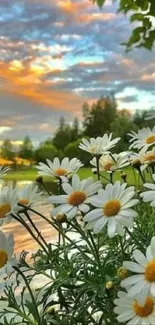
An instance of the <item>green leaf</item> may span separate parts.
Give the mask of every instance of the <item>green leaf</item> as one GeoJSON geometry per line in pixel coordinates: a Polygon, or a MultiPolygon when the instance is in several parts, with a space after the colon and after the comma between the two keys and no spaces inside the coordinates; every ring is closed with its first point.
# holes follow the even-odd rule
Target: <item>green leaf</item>
{"type": "Polygon", "coordinates": [[[150,15],[155,16],[155,1],[153,0],[151,0],[150,13],[149,11],[150,15]]]}
{"type": "Polygon", "coordinates": [[[130,18],[131,23],[132,22],[137,21],[142,21],[144,18],[143,14],[139,13],[135,13],[137,14],[133,14],[130,18]]]}

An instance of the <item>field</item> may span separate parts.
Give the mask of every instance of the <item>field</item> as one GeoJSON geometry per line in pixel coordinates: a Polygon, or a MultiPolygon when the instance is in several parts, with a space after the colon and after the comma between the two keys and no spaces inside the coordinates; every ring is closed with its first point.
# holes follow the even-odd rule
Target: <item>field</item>
{"type": "MultiPolygon", "coordinates": [[[[34,181],[37,175],[37,172],[34,167],[33,169],[31,168],[32,169],[19,170],[11,171],[5,176],[5,180],[12,181],[23,181],[25,180],[30,181],[34,181]]],[[[94,176],[90,168],[81,168],[79,172],[78,173],[81,179],[83,179],[92,176],[95,178],[97,178],[95,174],[94,176]]],[[[127,183],[130,184],[135,184],[135,178],[133,170],[131,167],[127,167],[129,168],[124,169],[124,171],[127,175],[127,183]]],[[[114,180],[120,180],[120,172],[116,172],[114,175],[114,180]]],[[[47,182],[52,182],[55,180],[51,177],[46,177],[43,179],[47,182]]],[[[139,176],[135,171],[136,179],[136,183],[137,185],[140,181],[139,176]]],[[[102,173],[105,177],[109,178],[109,177],[108,173],[102,173]]],[[[106,183],[106,181],[103,177],[103,182],[106,183]]]]}

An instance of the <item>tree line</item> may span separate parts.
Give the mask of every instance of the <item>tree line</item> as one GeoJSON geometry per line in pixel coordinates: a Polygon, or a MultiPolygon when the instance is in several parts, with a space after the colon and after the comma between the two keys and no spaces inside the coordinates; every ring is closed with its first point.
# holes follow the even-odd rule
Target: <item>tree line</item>
{"type": "Polygon", "coordinates": [[[34,147],[30,138],[26,136],[22,144],[16,153],[10,139],[5,139],[1,147],[1,157],[3,158],[12,160],[16,156],[36,162],[42,161],[46,161],[47,158],[52,160],[56,155],[60,158],[67,156],[70,158],[76,157],[82,160],[87,165],[91,157],[78,148],[79,143],[83,137],[92,137],[103,136],[103,134],[112,132],[114,137],[120,137],[121,139],[114,151],[120,152],[128,149],[128,133],[132,130],[137,131],[138,129],[146,126],[153,127],[154,120],[145,121],[145,117],[148,111],[141,110],[143,111],[138,110],[133,114],[125,109],[118,111],[115,97],[112,95],[108,97],[102,97],[91,105],[85,102],[82,109],[83,117],[81,123],[76,116],[71,125],[66,122],[64,117],[61,116],[58,127],[53,136],[49,137],[46,141],[41,142],[37,148],[34,147]]]}

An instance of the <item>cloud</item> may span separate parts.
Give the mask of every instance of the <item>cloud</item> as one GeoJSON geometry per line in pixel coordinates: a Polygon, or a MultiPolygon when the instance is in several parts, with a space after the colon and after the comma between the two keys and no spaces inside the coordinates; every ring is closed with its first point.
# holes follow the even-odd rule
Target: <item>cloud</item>
{"type": "Polygon", "coordinates": [[[1,133],[2,138],[7,135],[16,139],[22,139],[27,132],[36,141],[39,137],[44,138],[51,135],[57,127],[59,119],[63,114],[70,123],[75,114],[81,118],[81,108],[84,101],[92,102],[102,95],[107,95],[111,92],[115,93],[120,108],[150,108],[155,98],[154,84],[155,78],[155,66],[154,59],[155,49],[151,52],[139,49],[131,53],[126,54],[124,49],[120,44],[128,39],[131,31],[131,27],[124,16],[116,13],[117,5],[107,1],[105,7],[101,10],[87,0],[13,0],[0,0],[0,7],[0,127],[6,127],[5,132],[1,133]]]}

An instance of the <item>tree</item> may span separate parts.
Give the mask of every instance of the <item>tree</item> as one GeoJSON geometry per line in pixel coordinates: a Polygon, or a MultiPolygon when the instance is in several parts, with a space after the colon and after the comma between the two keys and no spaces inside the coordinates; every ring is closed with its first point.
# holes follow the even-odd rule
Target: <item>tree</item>
{"type": "Polygon", "coordinates": [[[71,142],[72,138],[71,129],[70,125],[66,125],[65,123],[65,119],[62,117],[59,122],[59,126],[53,138],[53,145],[58,149],[59,149],[63,150],[66,145],[71,142]]]}
{"type": "Polygon", "coordinates": [[[54,157],[58,156],[58,151],[54,145],[50,144],[46,144],[42,143],[39,148],[35,151],[35,160],[38,162],[46,162],[46,158],[47,159],[53,160],[54,158],[54,157]]]}
{"type": "Polygon", "coordinates": [[[111,125],[111,131],[113,134],[114,138],[116,137],[120,137],[120,140],[116,146],[115,149],[118,153],[125,150],[128,150],[129,144],[129,140],[128,133],[132,131],[132,130],[135,131],[137,130],[137,127],[134,122],[132,116],[127,110],[123,110],[123,111],[118,112],[114,120],[111,125]]]}
{"type": "MultiPolygon", "coordinates": [[[[130,16],[130,22],[136,22],[136,26],[133,30],[131,35],[127,43],[123,44],[127,46],[127,50],[128,50],[134,47],[132,46],[139,47],[144,47],[150,50],[153,46],[155,39],[154,19],[155,15],[155,0],[117,0],[119,6],[119,10],[117,11],[124,13],[124,14],[128,13],[132,13],[130,16]]],[[[92,0],[93,3],[97,3],[100,8],[106,3],[106,0],[92,0]]]]}
{"type": "Polygon", "coordinates": [[[5,139],[3,142],[2,146],[1,147],[1,154],[2,158],[8,159],[10,160],[14,159],[15,154],[13,150],[13,146],[11,140],[9,139],[5,139]]]}
{"type": "Polygon", "coordinates": [[[78,139],[78,140],[68,144],[64,149],[64,152],[65,156],[69,157],[71,159],[76,157],[77,158],[83,163],[84,163],[85,166],[88,166],[89,164],[89,162],[91,158],[90,154],[84,151],[79,148],[79,145],[81,141],[81,139],[78,139]]]}
{"type": "Polygon", "coordinates": [[[84,128],[84,134],[91,137],[103,136],[103,134],[110,131],[110,126],[115,117],[116,113],[116,105],[115,101],[113,97],[105,97],[107,98],[102,97],[102,98],[92,105],[92,106],[86,113],[86,109],[84,112],[84,124],[83,122],[84,128]]]}
{"type": "Polygon", "coordinates": [[[71,131],[71,141],[76,141],[78,139],[80,131],[79,130],[79,121],[77,117],[75,117],[73,121],[73,123],[71,131]]]}
{"type": "Polygon", "coordinates": [[[21,158],[28,159],[32,159],[34,155],[33,149],[33,145],[31,139],[30,140],[29,136],[26,136],[23,142],[23,143],[20,148],[19,155],[21,158]]]}

